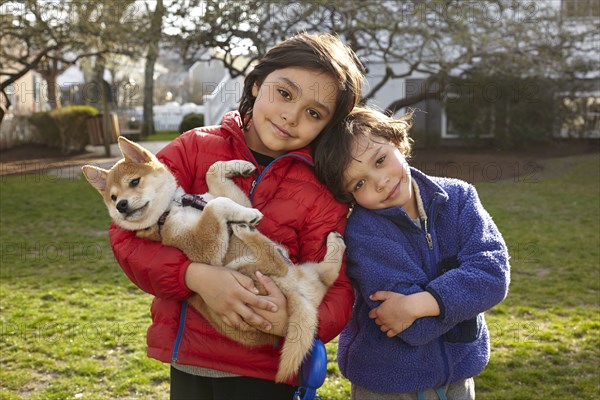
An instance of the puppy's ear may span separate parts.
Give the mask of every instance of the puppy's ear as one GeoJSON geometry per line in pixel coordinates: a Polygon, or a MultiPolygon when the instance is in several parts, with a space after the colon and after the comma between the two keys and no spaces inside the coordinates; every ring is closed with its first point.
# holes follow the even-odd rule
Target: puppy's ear
{"type": "Polygon", "coordinates": [[[146,163],[151,161],[155,159],[152,153],[147,150],[141,146],[129,140],[124,137],[118,137],[118,143],[119,147],[126,161],[130,162],[139,163],[146,163]]]}
{"type": "Polygon", "coordinates": [[[93,166],[89,165],[86,165],[82,167],[83,176],[84,175],[88,182],[102,194],[106,188],[106,184],[107,180],[108,170],[93,166]]]}

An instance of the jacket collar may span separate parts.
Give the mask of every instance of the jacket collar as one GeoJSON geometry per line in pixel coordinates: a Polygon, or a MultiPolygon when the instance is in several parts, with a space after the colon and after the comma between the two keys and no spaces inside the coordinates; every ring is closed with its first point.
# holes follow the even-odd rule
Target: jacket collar
{"type": "MultiPolygon", "coordinates": [[[[222,121],[222,125],[221,125],[225,132],[235,140],[239,148],[245,148],[249,150],[246,143],[243,129],[242,128],[242,122],[241,117],[238,111],[232,111],[225,114],[222,121]]],[[[312,167],[314,163],[310,146],[306,146],[306,147],[286,153],[286,154],[277,158],[288,156],[301,159],[312,167]]]]}
{"type": "Polygon", "coordinates": [[[438,202],[443,203],[447,201],[449,197],[448,193],[433,179],[416,168],[410,167],[411,175],[412,179],[418,184],[425,211],[429,213],[429,209],[434,198],[438,197],[438,202]]]}

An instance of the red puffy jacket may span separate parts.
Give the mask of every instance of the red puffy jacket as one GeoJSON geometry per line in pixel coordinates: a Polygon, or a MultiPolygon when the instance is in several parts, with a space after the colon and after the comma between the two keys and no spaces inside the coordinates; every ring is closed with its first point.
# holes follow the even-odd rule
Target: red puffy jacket
{"type": "MultiPolygon", "coordinates": [[[[181,364],[192,365],[224,371],[245,376],[274,380],[279,360],[278,350],[272,346],[245,347],[219,334],[203,317],[190,307],[182,307],[182,302],[192,294],[184,283],[184,275],[190,261],[180,250],[164,246],[159,243],[137,238],[133,232],[124,230],[113,224],[110,229],[110,240],[116,259],[127,276],[141,289],[155,296],[151,311],[153,321],[147,333],[148,356],[164,362],[176,361],[181,364]]],[[[336,201],[315,176],[312,169],[312,158],[308,147],[280,156],[267,167],[259,166],[255,177],[235,178],[236,183],[248,194],[252,191],[252,204],[265,215],[259,226],[260,231],[287,248],[294,263],[323,260],[326,250],[325,242],[328,232],[335,231],[342,233],[345,227],[347,207],[336,201]]],[[[180,136],[159,153],[158,158],[168,166],[187,193],[205,193],[207,189],[205,177],[208,168],[215,162],[221,160],[244,159],[257,164],[246,144],[239,115],[234,111],[226,115],[221,126],[194,129],[180,136]]],[[[327,293],[319,309],[319,338],[326,342],[336,337],[349,319],[354,298],[353,290],[343,267],[340,276],[327,293]]]]}

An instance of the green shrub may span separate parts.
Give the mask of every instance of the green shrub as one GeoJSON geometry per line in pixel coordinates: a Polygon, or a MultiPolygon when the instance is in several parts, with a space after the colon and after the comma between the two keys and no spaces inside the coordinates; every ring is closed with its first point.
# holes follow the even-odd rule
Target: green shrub
{"type": "Polygon", "coordinates": [[[50,111],[50,116],[55,123],[59,130],[60,142],[59,147],[62,153],[67,154],[73,152],[80,152],[84,150],[86,145],[90,143],[89,138],[86,121],[88,117],[98,115],[98,110],[91,106],[68,106],[50,111]]]}
{"type": "Polygon", "coordinates": [[[184,116],[179,126],[179,131],[182,133],[197,127],[201,127],[204,126],[204,115],[199,113],[189,113],[184,116]]]}
{"type": "Polygon", "coordinates": [[[29,118],[29,122],[37,129],[40,140],[42,143],[50,147],[60,148],[60,131],[54,120],[50,115],[50,112],[38,112],[32,114],[29,118]]]}
{"type": "Polygon", "coordinates": [[[29,118],[29,122],[37,129],[42,143],[50,147],[59,148],[64,155],[73,152],[81,152],[89,142],[89,136],[87,128],[86,119],[91,116],[98,115],[98,110],[90,106],[69,106],[45,112],[40,112],[32,114],[29,118]]]}
{"type": "Polygon", "coordinates": [[[455,96],[448,99],[445,103],[450,133],[457,133],[464,139],[477,141],[481,136],[491,134],[495,145],[504,148],[513,148],[550,140],[553,132],[555,121],[554,115],[556,106],[553,94],[554,88],[552,82],[539,78],[522,78],[497,75],[486,75],[475,73],[464,79],[456,79],[451,82],[452,91],[455,96]]]}

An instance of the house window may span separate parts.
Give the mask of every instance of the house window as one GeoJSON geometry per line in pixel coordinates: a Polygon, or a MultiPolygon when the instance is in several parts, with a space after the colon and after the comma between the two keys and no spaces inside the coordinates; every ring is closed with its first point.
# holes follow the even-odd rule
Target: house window
{"type": "Polygon", "coordinates": [[[570,18],[581,18],[600,17],[600,2],[597,0],[562,0],[561,7],[562,12],[565,17],[570,18]]]}

